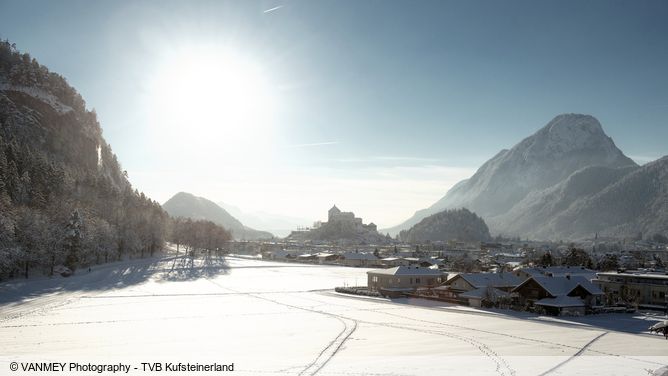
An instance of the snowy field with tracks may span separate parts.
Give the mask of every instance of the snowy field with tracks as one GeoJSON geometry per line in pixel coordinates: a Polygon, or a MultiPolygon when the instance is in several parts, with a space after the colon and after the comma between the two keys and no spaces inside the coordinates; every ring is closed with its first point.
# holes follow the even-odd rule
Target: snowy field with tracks
{"type": "MultiPolygon", "coordinates": [[[[76,362],[96,364],[132,364],[129,374],[161,374],[142,369],[142,363],[234,364],[234,373],[248,375],[464,375],[648,375],[668,363],[668,342],[661,336],[648,334],[645,330],[660,317],[640,314],[609,314],[570,319],[550,318],[515,312],[478,310],[422,300],[363,298],[333,293],[334,286],[366,284],[366,269],[281,263],[228,257],[224,259],[195,260],[193,266],[180,259],[158,258],[98,266],[91,271],[79,270],[73,277],[4,282],[0,289],[0,374],[27,375],[57,373],[9,372],[10,362],[76,362]]],[[[75,372],[71,375],[89,375],[98,373],[75,372]]]]}

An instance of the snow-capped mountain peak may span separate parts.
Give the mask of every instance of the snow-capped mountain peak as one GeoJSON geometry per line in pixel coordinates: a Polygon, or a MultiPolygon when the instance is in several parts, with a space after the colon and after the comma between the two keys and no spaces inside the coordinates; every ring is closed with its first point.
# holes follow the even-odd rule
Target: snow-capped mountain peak
{"type": "Polygon", "coordinates": [[[522,152],[522,156],[525,161],[534,158],[542,159],[547,158],[553,159],[563,157],[574,152],[593,152],[600,156],[604,156],[605,163],[615,163],[616,159],[622,157],[622,153],[617,149],[611,138],[606,135],[599,121],[591,115],[573,114],[563,114],[557,116],[533,135],[527,138],[513,148],[522,152]]]}
{"type": "MultiPolygon", "coordinates": [[[[411,218],[399,226],[386,230],[393,233],[409,227],[428,215],[447,209],[467,208],[487,219],[503,215],[508,212],[528,195],[555,185],[563,181],[576,171],[591,166],[598,166],[615,169],[638,166],[618,149],[611,138],[606,135],[599,121],[591,115],[575,114],[562,114],[557,116],[532,135],[524,139],[507,151],[499,153],[482,165],[472,177],[450,189],[444,197],[429,208],[419,211],[411,218]]],[[[490,226],[492,232],[503,232],[505,228],[500,228],[497,221],[497,228],[490,226]]]]}

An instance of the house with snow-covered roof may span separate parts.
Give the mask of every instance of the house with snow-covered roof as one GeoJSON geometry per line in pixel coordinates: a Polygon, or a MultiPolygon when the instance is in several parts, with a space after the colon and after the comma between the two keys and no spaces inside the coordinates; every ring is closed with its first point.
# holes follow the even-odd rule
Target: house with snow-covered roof
{"type": "Polygon", "coordinates": [[[454,277],[446,283],[455,289],[468,290],[490,286],[505,290],[511,289],[519,285],[523,281],[511,273],[461,273],[454,277]]]}
{"type": "Polygon", "coordinates": [[[387,257],[380,260],[383,265],[389,267],[403,266],[407,266],[410,264],[409,261],[404,258],[400,257],[387,257]]]}
{"type": "Polygon", "coordinates": [[[334,263],[339,257],[339,255],[333,253],[327,252],[320,252],[316,254],[316,258],[317,258],[319,264],[334,263]]]}
{"type": "Polygon", "coordinates": [[[340,256],[341,263],[346,266],[361,267],[370,266],[374,266],[378,264],[379,259],[374,254],[365,252],[346,252],[340,256]]]}
{"type": "Polygon", "coordinates": [[[267,258],[273,260],[285,260],[294,259],[296,256],[296,252],[293,251],[291,252],[284,249],[276,249],[278,250],[274,250],[267,253],[267,258]]]}
{"type": "Polygon", "coordinates": [[[316,254],[306,253],[299,255],[295,258],[299,261],[302,262],[312,262],[316,260],[317,258],[316,254]]]}
{"type": "Polygon", "coordinates": [[[507,293],[520,284],[522,280],[512,273],[460,273],[450,279],[441,286],[434,288],[433,291],[441,298],[475,306],[480,306],[484,296],[494,292],[494,289],[507,293]],[[467,293],[466,297],[461,295],[467,293]]]}
{"type": "Polygon", "coordinates": [[[585,314],[587,309],[600,306],[602,301],[603,293],[600,288],[584,277],[580,276],[573,276],[549,277],[544,275],[531,277],[527,279],[511,291],[517,294],[518,303],[529,308],[534,307],[540,307],[548,313],[556,315],[573,314],[585,314]]]}
{"type": "Polygon", "coordinates": [[[370,291],[377,291],[384,295],[395,297],[407,292],[413,292],[419,288],[428,288],[440,285],[443,281],[447,279],[447,274],[439,270],[413,266],[398,266],[393,268],[383,269],[375,269],[367,272],[368,278],[368,287],[370,291]]]}

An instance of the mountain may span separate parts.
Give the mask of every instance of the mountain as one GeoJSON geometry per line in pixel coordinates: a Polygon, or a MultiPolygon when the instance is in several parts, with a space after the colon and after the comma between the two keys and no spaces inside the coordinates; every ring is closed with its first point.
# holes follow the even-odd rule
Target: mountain
{"type": "Polygon", "coordinates": [[[565,180],[547,189],[533,192],[528,195],[507,212],[488,219],[491,226],[497,229],[502,229],[505,234],[520,235],[524,237],[546,239],[559,239],[570,238],[570,234],[563,232],[554,232],[558,230],[549,224],[553,219],[571,207],[582,205],[582,200],[600,192],[610,185],[620,180],[627,174],[640,168],[632,166],[620,168],[614,168],[599,166],[589,166],[575,172],[565,180]]]}
{"type": "Polygon", "coordinates": [[[204,219],[209,220],[224,227],[232,232],[232,236],[236,239],[243,240],[248,240],[269,239],[273,238],[273,234],[263,231],[258,231],[243,225],[239,220],[230,215],[227,211],[208,199],[195,196],[189,193],[183,192],[179,192],[161,206],[173,217],[184,217],[194,219],[204,219]]]}
{"type": "Polygon", "coordinates": [[[450,240],[469,241],[487,241],[491,238],[488,227],[485,223],[483,219],[468,210],[464,208],[443,211],[425,218],[408,230],[403,230],[398,234],[401,241],[413,243],[421,243],[427,241],[446,241],[450,240]]]}
{"type": "Polygon", "coordinates": [[[308,219],[288,216],[260,211],[254,212],[246,212],[235,206],[221,202],[216,203],[233,216],[245,224],[250,227],[267,231],[280,237],[284,237],[289,235],[291,231],[301,227],[308,227],[314,222],[308,219]]]}
{"type": "Polygon", "coordinates": [[[589,195],[585,195],[554,216],[544,225],[533,233],[534,237],[547,238],[579,238],[592,237],[597,233],[602,236],[623,237],[634,237],[640,234],[647,238],[657,233],[665,236],[668,232],[668,155],[658,160],[633,169],[618,180],[613,182],[599,191],[589,195]]]}
{"type": "Polygon", "coordinates": [[[168,217],[158,203],[133,189],[110,146],[105,140],[95,111],[87,109],[84,99],[63,77],[40,64],[27,53],[20,53],[14,44],[0,40],[0,279],[16,276],[19,272],[27,277],[31,270],[48,270],[52,275],[56,266],[65,265],[72,270],[78,267],[134,256],[148,255],[160,250],[165,239],[168,217]]]}
{"type": "Polygon", "coordinates": [[[443,198],[428,208],[416,212],[414,216],[398,226],[385,230],[394,234],[417,223],[423,218],[445,209],[465,207],[479,214],[489,224],[491,233],[509,235],[545,234],[540,228],[553,213],[550,208],[545,207],[550,199],[541,197],[552,197],[551,205],[557,210],[568,203],[568,199],[572,203],[582,197],[599,191],[604,188],[606,182],[611,184],[639,166],[621,152],[604,132],[600,123],[591,115],[565,114],[556,117],[545,126],[510,149],[501,151],[480,167],[472,177],[453,186],[443,198]],[[598,169],[587,169],[591,167],[601,167],[598,169]],[[565,201],[561,201],[558,197],[563,197],[565,201]]]}

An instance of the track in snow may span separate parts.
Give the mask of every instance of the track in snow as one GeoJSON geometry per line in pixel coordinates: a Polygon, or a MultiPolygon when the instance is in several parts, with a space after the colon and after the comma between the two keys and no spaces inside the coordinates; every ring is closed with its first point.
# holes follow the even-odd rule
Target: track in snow
{"type": "Polygon", "coordinates": [[[220,288],[266,301],[283,306],[295,309],[314,313],[334,318],[341,322],[344,326],[342,330],[318,355],[311,363],[307,364],[303,370],[299,374],[299,376],[306,375],[315,375],[323,369],[326,365],[341,349],[344,344],[356,330],[358,325],[358,321],[354,319],[348,318],[331,313],[303,307],[298,306],[282,302],[268,298],[257,293],[246,293],[225,287],[210,279],[207,280],[220,288]]]}
{"type": "Polygon", "coordinates": [[[575,358],[583,354],[587,349],[590,346],[595,342],[610,332],[606,331],[597,336],[590,341],[586,344],[573,355],[567,359],[548,370],[538,375],[538,376],[542,376],[547,375],[555,371],[561,367],[575,358]]]}

